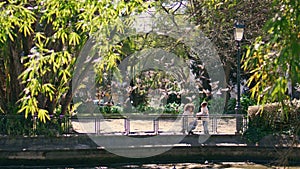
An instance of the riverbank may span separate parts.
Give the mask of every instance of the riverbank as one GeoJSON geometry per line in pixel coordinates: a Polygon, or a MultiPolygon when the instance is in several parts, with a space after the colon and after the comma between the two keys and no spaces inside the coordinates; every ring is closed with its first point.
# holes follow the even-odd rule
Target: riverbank
{"type": "MultiPolygon", "coordinates": [[[[273,163],[279,160],[288,160],[290,164],[300,164],[300,148],[296,147],[292,148],[284,146],[263,144],[259,145],[247,144],[240,136],[230,135],[211,135],[204,143],[199,143],[199,135],[192,135],[186,136],[179,144],[173,145],[156,145],[115,147],[116,149],[128,152],[135,151],[143,152],[152,151],[158,151],[163,148],[170,148],[169,150],[156,156],[145,158],[130,158],[122,157],[108,151],[103,147],[96,144],[86,135],[71,135],[73,136],[55,137],[7,137],[9,136],[0,137],[0,166],[23,165],[23,166],[52,165],[62,165],[69,166],[88,165],[95,166],[99,165],[110,166],[118,164],[146,164],[184,163],[191,162],[204,163],[204,161],[218,161],[243,162],[247,161],[254,162],[273,163]]],[[[99,137],[105,137],[105,139],[118,140],[122,143],[123,136],[110,135],[112,136],[96,136],[99,137]]],[[[161,139],[172,139],[177,136],[164,135],[161,139]]],[[[136,135],[130,137],[140,138],[145,136],[136,135]]]]}

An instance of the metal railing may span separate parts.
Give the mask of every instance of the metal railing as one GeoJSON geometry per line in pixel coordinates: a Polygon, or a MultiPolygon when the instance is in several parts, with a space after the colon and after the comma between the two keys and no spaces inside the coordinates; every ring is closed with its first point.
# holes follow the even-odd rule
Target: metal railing
{"type": "MultiPolygon", "coordinates": [[[[124,135],[139,134],[143,135],[174,134],[181,134],[186,132],[182,129],[186,129],[188,124],[186,121],[190,117],[179,115],[135,115],[130,114],[114,117],[109,116],[103,117],[104,116],[75,117],[52,117],[50,121],[46,123],[39,122],[36,117],[24,119],[24,116],[19,115],[11,116],[0,116],[0,135],[56,135],[78,133],[102,135],[109,134],[120,134],[124,135]]],[[[236,128],[236,123],[237,119],[242,119],[241,124],[243,132],[247,129],[248,119],[243,115],[209,115],[209,132],[212,134],[228,134],[237,133],[236,128]]],[[[198,124],[196,128],[193,132],[199,134],[203,133],[202,120],[197,120],[198,124]]]]}
{"type": "MultiPolygon", "coordinates": [[[[173,134],[184,133],[183,129],[186,129],[188,124],[185,120],[190,117],[179,115],[164,115],[160,116],[154,115],[126,115],[118,118],[92,117],[79,117],[76,119],[70,119],[73,127],[73,130],[79,133],[98,134],[96,135],[105,134],[121,134],[125,135],[136,134],[145,134],[149,135],[166,134],[173,134]]],[[[246,130],[248,122],[246,116],[242,115],[209,115],[209,132],[213,134],[219,134],[224,133],[228,134],[237,133],[236,127],[236,123],[237,119],[242,119],[241,123],[242,129],[241,133],[246,130]]],[[[202,121],[197,119],[198,124],[194,132],[200,134],[203,132],[202,121]]]]}

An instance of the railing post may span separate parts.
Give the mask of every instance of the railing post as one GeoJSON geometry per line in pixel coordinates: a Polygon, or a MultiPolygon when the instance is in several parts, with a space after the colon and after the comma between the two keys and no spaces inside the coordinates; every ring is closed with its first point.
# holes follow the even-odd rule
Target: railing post
{"type": "Polygon", "coordinates": [[[210,119],[211,119],[211,128],[213,133],[214,131],[214,116],[209,116],[212,117],[212,118],[209,118],[208,121],[210,121],[210,119]]]}
{"type": "Polygon", "coordinates": [[[125,135],[128,135],[130,132],[130,120],[127,118],[125,118],[124,121],[125,135]]]}
{"type": "Polygon", "coordinates": [[[65,134],[69,134],[70,133],[69,128],[70,117],[65,116],[65,118],[64,116],[62,122],[64,125],[63,124],[64,127],[62,133],[65,134]]]}
{"type": "Polygon", "coordinates": [[[101,131],[100,124],[101,118],[97,117],[94,118],[94,123],[95,133],[96,135],[100,134],[100,129],[101,131]]]}
{"type": "Polygon", "coordinates": [[[95,134],[97,134],[97,118],[95,118],[94,121],[95,134]]]}
{"type": "Polygon", "coordinates": [[[101,118],[98,117],[97,120],[97,135],[101,134],[100,133],[101,127],[101,123],[100,125],[101,121],[101,118]]]}
{"type": "Polygon", "coordinates": [[[188,125],[187,122],[188,124],[188,119],[186,115],[183,115],[182,118],[182,132],[185,133],[188,129],[188,125]]]}
{"type": "Polygon", "coordinates": [[[36,135],[37,131],[37,118],[35,114],[33,117],[33,134],[36,135]]]}
{"type": "Polygon", "coordinates": [[[234,134],[238,135],[242,133],[239,133],[242,131],[243,119],[242,115],[240,114],[236,114],[236,133],[234,134]]]}
{"type": "Polygon", "coordinates": [[[213,126],[212,132],[214,133],[217,133],[217,122],[218,118],[217,115],[213,115],[213,120],[212,118],[213,123],[212,127],[213,126]]]}
{"type": "Polygon", "coordinates": [[[158,129],[159,131],[159,123],[158,119],[155,119],[153,120],[154,124],[153,122],[154,126],[153,125],[154,129],[154,134],[158,135],[157,134],[159,133],[158,129]]]}

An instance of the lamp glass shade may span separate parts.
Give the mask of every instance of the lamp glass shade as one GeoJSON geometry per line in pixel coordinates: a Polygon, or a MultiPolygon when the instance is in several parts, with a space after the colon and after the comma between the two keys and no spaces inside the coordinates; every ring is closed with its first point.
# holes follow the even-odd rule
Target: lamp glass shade
{"type": "Polygon", "coordinates": [[[236,27],[234,33],[234,37],[236,41],[241,41],[243,37],[244,29],[243,27],[239,28],[240,27],[236,27]]]}

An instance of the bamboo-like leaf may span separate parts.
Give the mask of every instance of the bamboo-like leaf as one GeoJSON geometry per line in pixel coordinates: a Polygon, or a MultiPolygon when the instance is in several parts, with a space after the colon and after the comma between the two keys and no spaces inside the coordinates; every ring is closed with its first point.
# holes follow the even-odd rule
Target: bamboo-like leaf
{"type": "Polygon", "coordinates": [[[38,119],[44,123],[46,123],[46,120],[50,120],[50,117],[47,110],[43,109],[39,109],[38,112],[38,119]]]}
{"type": "Polygon", "coordinates": [[[69,45],[74,45],[74,46],[78,44],[79,44],[80,39],[81,39],[79,35],[77,33],[73,32],[71,34],[70,32],[69,39],[69,45]]]}

